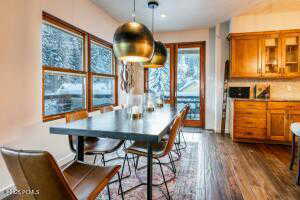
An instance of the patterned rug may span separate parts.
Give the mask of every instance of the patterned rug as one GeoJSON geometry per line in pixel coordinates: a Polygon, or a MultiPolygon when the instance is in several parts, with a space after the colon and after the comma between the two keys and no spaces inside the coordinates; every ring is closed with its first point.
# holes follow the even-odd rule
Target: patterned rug
{"type": "MultiPolygon", "coordinates": [[[[168,186],[170,194],[174,200],[192,200],[196,199],[197,185],[198,169],[197,171],[198,163],[198,146],[197,139],[193,140],[193,137],[195,137],[195,133],[184,133],[187,140],[187,148],[182,151],[182,156],[180,160],[176,162],[177,173],[176,178],[169,182],[168,181],[168,186]]],[[[130,191],[125,194],[125,199],[136,200],[142,200],[146,199],[146,184],[130,191]]],[[[134,160],[130,160],[130,164],[132,172],[130,177],[122,180],[122,185],[124,191],[135,186],[139,184],[140,182],[134,172],[133,161],[134,160]]],[[[166,189],[164,185],[162,185],[159,187],[153,186],[153,199],[155,200],[166,199],[162,192],[163,191],[166,195],[166,189]]],[[[159,165],[153,165],[153,184],[161,183],[163,181],[159,165]]],[[[120,199],[122,198],[118,194],[118,188],[119,184],[117,182],[110,185],[111,196],[113,200],[120,199]]],[[[137,171],[137,174],[145,183],[147,179],[147,168],[137,171]]],[[[162,166],[167,180],[173,177],[174,175],[168,167],[162,166]]],[[[108,199],[106,188],[99,196],[96,200],[104,200],[108,199]]],[[[147,161],[146,158],[140,158],[139,167],[146,165],[147,161]]],[[[128,167],[126,164],[124,175],[125,176],[129,174],[128,167]]],[[[117,164],[122,164],[123,160],[119,160],[114,163],[117,164]]],[[[161,160],[163,162],[168,162],[168,157],[161,160]]],[[[176,156],[175,153],[173,153],[174,160],[176,156]]],[[[114,164],[112,161],[108,164],[114,164]]]]}

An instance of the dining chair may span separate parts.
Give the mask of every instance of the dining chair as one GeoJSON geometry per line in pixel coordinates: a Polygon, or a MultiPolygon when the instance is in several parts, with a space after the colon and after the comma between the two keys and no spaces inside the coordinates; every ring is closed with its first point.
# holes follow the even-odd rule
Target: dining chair
{"type": "Polygon", "coordinates": [[[300,185],[300,140],[299,142],[300,134],[300,123],[298,122],[291,124],[290,129],[292,133],[292,154],[290,166],[290,170],[293,170],[293,166],[295,161],[296,155],[296,135],[298,138],[298,143],[299,147],[298,152],[298,169],[297,182],[296,180],[297,185],[300,185]]]}
{"type": "Polygon", "coordinates": [[[183,133],[184,124],[184,120],[188,119],[187,118],[187,116],[190,111],[190,106],[188,105],[186,105],[184,109],[183,120],[182,119],[178,135],[178,140],[174,143],[176,143],[177,146],[178,144],[178,149],[179,151],[185,149],[186,149],[187,145],[185,137],[183,133]],[[183,145],[182,143],[183,141],[183,145]]]}
{"type": "MultiPolygon", "coordinates": [[[[122,140],[107,138],[89,137],[85,137],[84,140],[84,154],[94,156],[94,162],[92,163],[96,164],[98,154],[99,156],[100,154],[103,166],[106,166],[106,163],[111,160],[105,160],[105,155],[116,151],[123,145],[124,141],[122,140]]],[[[86,111],[77,111],[79,112],[67,113],[66,116],[66,123],[69,123],[73,121],[84,119],[88,117],[88,112],[86,111]]],[[[72,152],[76,154],[77,147],[77,141],[78,137],[76,136],[69,135],[69,145],[72,152]]],[[[108,195],[110,192],[109,183],[107,186],[108,195]]],[[[109,194],[109,199],[110,199],[110,195],[109,194]]],[[[129,166],[129,162],[127,162],[128,164],[129,166]]],[[[115,159],[110,159],[113,160],[115,159]]]]}
{"type": "Polygon", "coordinates": [[[113,109],[114,111],[123,109],[124,108],[120,105],[118,106],[114,106],[113,109]]]}
{"type": "MultiPolygon", "coordinates": [[[[171,181],[172,180],[176,177],[176,170],[174,161],[172,156],[171,151],[174,145],[178,131],[179,131],[180,126],[183,115],[181,114],[177,116],[172,125],[170,129],[170,133],[167,141],[163,140],[161,140],[158,144],[154,144],[152,145],[153,153],[153,158],[158,162],[153,162],[153,164],[157,164],[160,166],[160,170],[162,175],[163,181],[161,184],[153,185],[156,186],[164,184],[166,188],[167,192],[167,199],[171,199],[171,198],[167,184],[167,182],[171,181]],[[171,179],[167,180],[166,179],[162,166],[167,166],[172,171],[174,175],[171,179]],[[166,163],[161,162],[160,159],[167,156],[168,156],[170,162],[166,163]],[[171,164],[171,167],[168,166],[168,164],[171,164]]],[[[134,142],[131,146],[124,150],[126,152],[125,156],[126,158],[127,154],[132,154],[138,156],[136,160],[135,169],[137,170],[147,167],[145,166],[138,168],[138,161],[140,157],[147,157],[148,152],[147,151],[147,143],[141,142],[134,142]]],[[[136,186],[135,185],[132,189],[145,184],[146,183],[141,183],[140,185],[136,186]]],[[[124,168],[122,168],[121,175],[122,178],[124,168]]],[[[131,189],[127,190],[127,191],[131,190],[131,189]]]]}
{"type": "MultiPolygon", "coordinates": [[[[117,165],[106,167],[93,165],[77,161],[73,161],[65,166],[64,168],[60,169],[52,155],[45,151],[29,151],[17,150],[6,148],[1,148],[1,153],[16,187],[22,194],[21,199],[28,200],[81,200],[83,199],[92,200],[96,199],[99,194],[108,184],[112,177],[118,174],[119,181],[121,190],[122,190],[121,180],[119,172],[121,166],[117,165]]],[[[121,198],[124,199],[123,192],[121,198]]]]}
{"type": "Polygon", "coordinates": [[[109,112],[114,110],[114,108],[111,104],[111,106],[108,106],[102,107],[99,109],[101,113],[109,112]]]}

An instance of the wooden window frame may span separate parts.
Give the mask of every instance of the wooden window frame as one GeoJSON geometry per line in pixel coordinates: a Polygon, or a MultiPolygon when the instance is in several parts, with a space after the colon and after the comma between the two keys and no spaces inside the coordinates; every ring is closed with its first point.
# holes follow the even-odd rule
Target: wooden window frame
{"type": "MultiPolygon", "coordinates": [[[[193,126],[205,128],[205,63],[206,57],[205,59],[206,51],[206,42],[204,41],[197,41],[195,42],[191,42],[171,43],[167,43],[165,44],[166,48],[170,48],[170,100],[166,101],[166,103],[170,103],[171,105],[175,105],[176,103],[177,81],[177,59],[178,54],[177,53],[179,48],[191,48],[196,47],[200,48],[200,88],[199,86],[200,92],[200,121],[192,120],[185,120],[185,122],[184,122],[186,126],[193,126]]],[[[148,85],[149,77],[149,73],[148,69],[144,69],[144,89],[147,93],[149,85],[149,83],[148,85]]]]}
{"type": "Polygon", "coordinates": [[[65,31],[70,32],[83,38],[83,69],[81,70],[66,69],[58,67],[52,66],[43,65],[42,68],[42,118],[43,122],[65,118],[66,113],[71,113],[76,112],[81,110],[85,110],[91,112],[98,110],[104,107],[111,106],[109,105],[93,107],[92,100],[93,97],[92,92],[93,87],[92,83],[92,79],[94,75],[113,78],[114,80],[114,103],[110,105],[118,106],[118,69],[115,57],[113,54],[112,58],[113,64],[112,63],[113,70],[113,74],[103,74],[99,73],[91,72],[90,68],[91,54],[91,50],[90,45],[92,41],[111,49],[112,51],[113,47],[112,44],[91,34],[58,18],[46,12],[42,12],[43,23],[47,23],[65,31]],[[62,113],[51,115],[45,115],[45,100],[44,96],[45,92],[44,86],[45,80],[45,74],[50,71],[64,73],[67,75],[84,75],[85,77],[86,88],[85,93],[85,109],[81,109],[69,112],[62,113]]]}

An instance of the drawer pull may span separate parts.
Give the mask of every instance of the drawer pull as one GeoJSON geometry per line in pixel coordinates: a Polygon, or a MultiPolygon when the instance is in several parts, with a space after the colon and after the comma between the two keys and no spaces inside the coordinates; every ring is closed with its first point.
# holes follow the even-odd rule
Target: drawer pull
{"type": "Polygon", "coordinates": [[[253,132],[246,132],[243,134],[248,135],[253,135],[253,132]]]}

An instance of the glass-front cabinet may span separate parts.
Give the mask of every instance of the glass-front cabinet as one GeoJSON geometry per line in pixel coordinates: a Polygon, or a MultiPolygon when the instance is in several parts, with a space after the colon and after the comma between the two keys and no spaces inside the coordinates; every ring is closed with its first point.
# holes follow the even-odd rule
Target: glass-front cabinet
{"type": "Polygon", "coordinates": [[[262,75],[265,77],[274,77],[279,76],[282,72],[281,68],[280,43],[279,35],[266,35],[262,40],[262,75]]]}
{"type": "Polygon", "coordinates": [[[289,77],[298,76],[300,75],[299,62],[298,63],[299,57],[299,34],[284,34],[286,35],[282,35],[282,62],[283,72],[282,70],[283,76],[289,77]]]}

